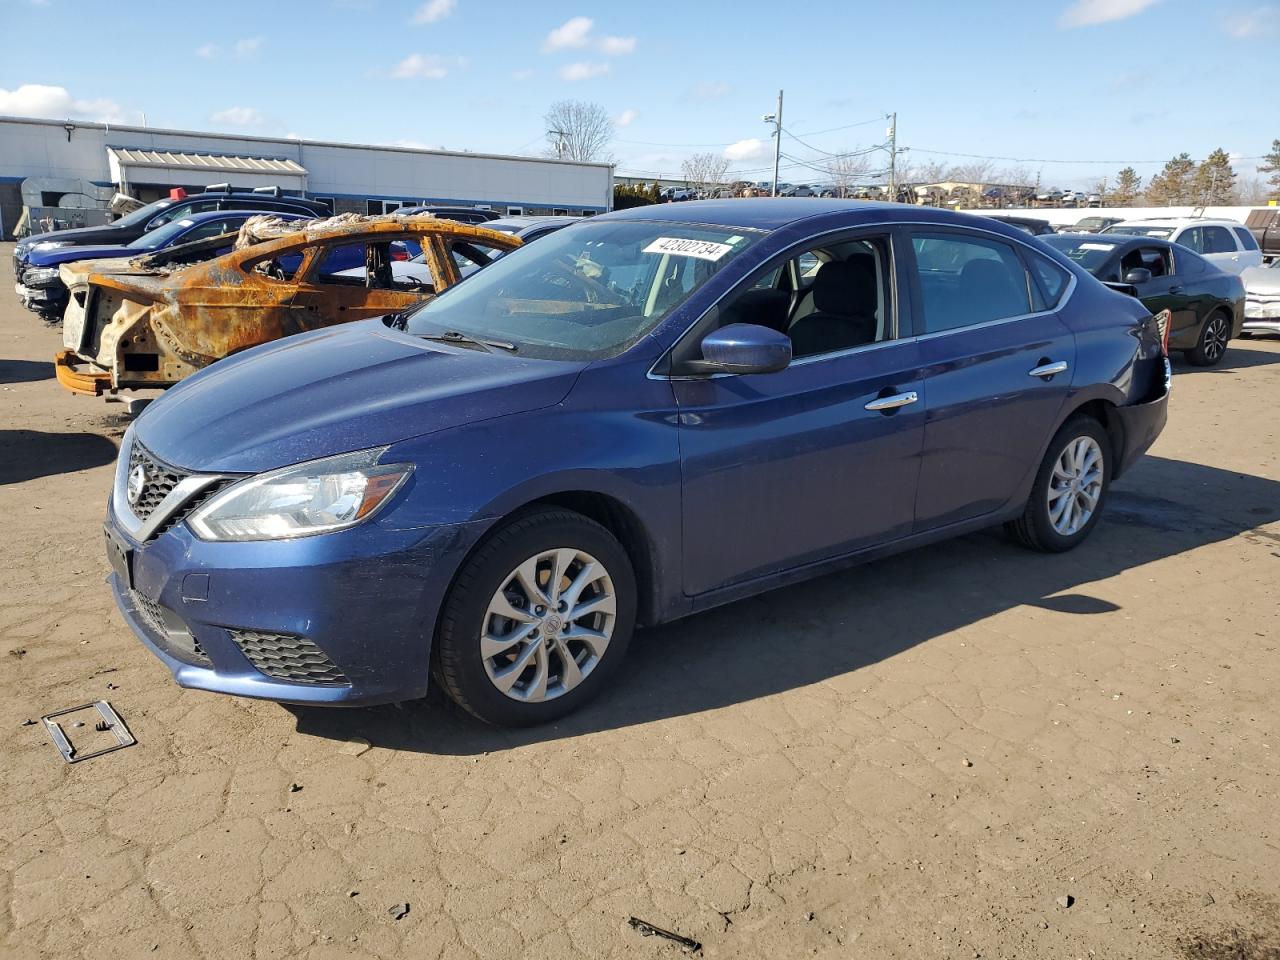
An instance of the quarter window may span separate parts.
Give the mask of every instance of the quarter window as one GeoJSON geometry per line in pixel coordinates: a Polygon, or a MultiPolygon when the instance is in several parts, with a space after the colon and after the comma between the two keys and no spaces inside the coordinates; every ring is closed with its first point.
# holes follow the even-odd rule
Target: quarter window
{"type": "Polygon", "coordinates": [[[1027,274],[1013,247],[1002,242],[953,234],[919,235],[912,237],[923,300],[924,333],[934,333],[1027,314],[1032,311],[1027,274]]]}
{"type": "Polygon", "coordinates": [[[1042,304],[1036,304],[1041,309],[1052,309],[1058,305],[1069,283],[1070,275],[1068,271],[1047,258],[1034,254],[1029,254],[1028,259],[1032,273],[1038,283],[1039,290],[1043,295],[1042,304]]]}

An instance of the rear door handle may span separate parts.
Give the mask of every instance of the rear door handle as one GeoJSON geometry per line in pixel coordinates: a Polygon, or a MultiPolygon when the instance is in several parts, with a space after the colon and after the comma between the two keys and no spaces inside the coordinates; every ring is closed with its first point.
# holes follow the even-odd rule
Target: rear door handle
{"type": "Polygon", "coordinates": [[[1035,367],[1028,372],[1030,376],[1047,379],[1067,371],[1069,366],[1067,362],[1063,361],[1047,363],[1035,367]]]}
{"type": "Polygon", "coordinates": [[[864,408],[869,411],[887,412],[918,402],[918,394],[913,391],[906,392],[878,398],[865,404],[864,408]]]}

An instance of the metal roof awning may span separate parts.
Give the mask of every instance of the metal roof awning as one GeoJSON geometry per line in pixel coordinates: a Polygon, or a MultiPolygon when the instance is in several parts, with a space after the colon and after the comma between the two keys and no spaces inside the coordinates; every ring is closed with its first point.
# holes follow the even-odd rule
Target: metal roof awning
{"type": "Polygon", "coordinates": [[[145,181],[165,183],[210,183],[225,180],[241,185],[272,185],[305,188],[307,169],[289,158],[230,155],[123,147],[108,147],[107,152],[113,179],[118,183],[145,181]]]}

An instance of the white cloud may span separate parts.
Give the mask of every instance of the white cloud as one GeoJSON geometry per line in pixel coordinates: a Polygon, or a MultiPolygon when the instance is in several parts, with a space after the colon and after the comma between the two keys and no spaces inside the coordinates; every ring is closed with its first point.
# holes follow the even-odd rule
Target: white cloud
{"type": "Polygon", "coordinates": [[[723,150],[723,156],[730,161],[737,162],[762,159],[766,153],[766,144],[758,138],[747,138],[731,144],[723,150]]]}
{"type": "Polygon", "coordinates": [[[219,53],[219,48],[214,43],[206,43],[195,50],[196,55],[205,59],[214,59],[219,53]]]}
{"type": "Polygon", "coordinates": [[[1076,0],[1064,12],[1059,21],[1059,27],[1070,28],[1094,25],[1121,20],[1134,16],[1158,2],[1160,0],[1076,0]]]}
{"type": "Polygon", "coordinates": [[[236,41],[233,48],[235,56],[240,59],[250,59],[256,57],[260,52],[265,39],[260,36],[255,37],[243,38],[236,41]]]}
{"type": "Polygon", "coordinates": [[[639,112],[634,109],[626,109],[619,114],[614,120],[615,125],[619,127],[627,127],[639,117],[639,112]]]}
{"type": "Polygon", "coordinates": [[[1280,23],[1280,9],[1269,5],[1256,8],[1252,10],[1229,15],[1223,21],[1223,27],[1230,36],[1239,39],[1270,35],[1280,23]]]}
{"type": "Polygon", "coordinates": [[[66,88],[59,86],[36,84],[23,84],[11,91],[0,87],[0,115],[61,119],[66,118],[75,118],[107,123],[125,123],[137,117],[130,117],[122,107],[113,100],[102,98],[83,100],[74,98],[66,88]]]}
{"type": "Polygon", "coordinates": [[[521,69],[513,72],[511,75],[512,80],[519,82],[524,82],[532,79],[535,75],[535,71],[531,69],[521,69]]]}
{"type": "Polygon", "coordinates": [[[220,125],[247,127],[262,126],[266,120],[265,115],[256,108],[238,106],[225,109],[214,113],[210,118],[212,123],[220,125]]]}
{"type": "Polygon", "coordinates": [[[417,10],[413,17],[413,22],[417,24],[435,23],[449,16],[454,10],[456,6],[456,0],[429,0],[417,10]]]}
{"type": "Polygon", "coordinates": [[[609,72],[611,67],[606,63],[584,62],[578,62],[562,66],[559,72],[562,79],[569,81],[579,81],[591,79],[609,72]]]}
{"type": "Polygon", "coordinates": [[[589,35],[593,25],[593,20],[587,17],[578,16],[570,19],[560,26],[549,32],[542,45],[542,52],[585,47],[589,41],[589,35]]]}
{"type": "Polygon", "coordinates": [[[445,78],[453,67],[465,67],[468,62],[464,57],[448,57],[432,54],[421,54],[415,53],[410,55],[396,65],[392,71],[392,76],[398,79],[425,79],[436,80],[445,78]]]}
{"type": "Polygon", "coordinates": [[[607,36],[600,40],[598,46],[602,53],[609,56],[617,56],[631,54],[635,49],[637,41],[634,36],[628,37],[607,36]]]}
{"type": "Polygon", "coordinates": [[[689,94],[689,99],[703,101],[716,100],[724,97],[731,91],[731,87],[725,82],[700,82],[689,94]]]}

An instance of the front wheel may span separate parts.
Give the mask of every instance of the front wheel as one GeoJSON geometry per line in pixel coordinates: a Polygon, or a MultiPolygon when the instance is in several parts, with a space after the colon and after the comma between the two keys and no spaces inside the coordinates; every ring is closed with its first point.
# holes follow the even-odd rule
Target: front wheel
{"type": "Polygon", "coordinates": [[[446,600],[435,647],[436,676],[454,701],[477,718],[499,726],[526,726],[549,722],[578,708],[596,694],[620,664],[633,631],[637,604],[635,577],[627,553],[608,530],[586,517],[568,510],[550,509],[523,515],[492,534],[463,566],[446,600]]]}
{"type": "Polygon", "coordinates": [[[1006,528],[1014,538],[1026,546],[1045,552],[1062,552],[1072,549],[1086,538],[1099,520],[1112,473],[1110,440],[1102,426],[1090,417],[1078,416],[1068,421],[1054,436],[1039,470],[1022,516],[1008,524],[1006,528]]]}
{"type": "Polygon", "coordinates": [[[1230,324],[1228,318],[1221,312],[1216,312],[1208,318],[1201,331],[1195,347],[1183,353],[1188,362],[1196,366],[1207,367],[1218,365],[1225,354],[1230,336],[1230,324]]]}

